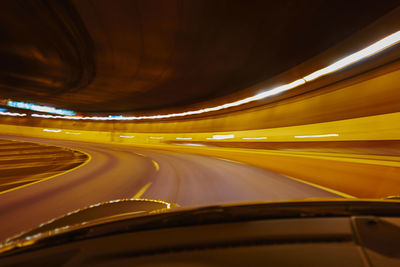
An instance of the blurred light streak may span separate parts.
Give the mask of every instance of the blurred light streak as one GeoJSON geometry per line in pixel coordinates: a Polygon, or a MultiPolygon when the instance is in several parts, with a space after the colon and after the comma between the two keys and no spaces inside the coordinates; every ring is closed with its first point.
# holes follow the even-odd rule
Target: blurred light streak
{"type": "Polygon", "coordinates": [[[66,133],[66,134],[79,135],[82,133],[67,132],[66,133]]]}
{"type": "Polygon", "coordinates": [[[5,108],[0,108],[0,112],[4,112],[8,110],[5,108]]]}
{"type": "Polygon", "coordinates": [[[254,140],[267,139],[267,137],[245,137],[241,139],[248,140],[254,140]]]}
{"type": "Polygon", "coordinates": [[[211,139],[216,140],[231,139],[235,137],[234,134],[231,134],[227,135],[213,135],[213,137],[211,138],[206,138],[210,140],[211,139]]]}
{"type": "Polygon", "coordinates": [[[77,112],[69,110],[61,109],[57,109],[53,107],[37,105],[32,103],[21,102],[17,101],[13,101],[9,100],[8,102],[7,100],[7,106],[17,108],[30,110],[43,112],[48,113],[63,115],[75,115],[76,113],[77,112]]]}
{"type": "Polygon", "coordinates": [[[43,129],[44,132],[53,132],[57,133],[63,131],[61,130],[57,130],[47,129],[43,129]]]}
{"type": "Polygon", "coordinates": [[[125,138],[134,138],[134,136],[129,136],[121,135],[118,137],[125,138]]]}
{"type": "Polygon", "coordinates": [[[164,139],[164,137],[148,137],[151,139],[164,139]]]}
{"type": "Polygon", "coordinates": [[[108,118],[121,118],[124,116],[122,115],[108,115],[108,118]]]}
{"type": "Polygon", "coordinates": [[[345,67],[355,63],[365,58],[369,57],[378,53],[385,49],[394,45],[400,42],[400,31],[392,34],[359,51],[348,56],[322,69],[316,71],[304,77],[304,79],[308,82],[328,74],[339,70],[345,67]]]}
{"type": "Polygon", "coordinates": [[[193,146],[207,146],[205,144],[195,143],[178,143],[174,145],[178,145],[193,146]]]}
{"type": "Polygon", "coordinates": [[[303,79],[299,79],[291,83],[280,86],[270,90],[265,91],[254,96],[254,100],[253,99],[250,101],[253,101],[263,99],[273,95],[275,95],[294,88],[299,86],[305,84],[305,80],[303,79]]]}
{"type": "Polygon", "coordinates": [[[339,134],[325,134],[321,135],[307,135],[299,136],[295,136],[295,138],[313,138],[326,137],[330,137],[339,136],[339,134]]]}
{"type": "Polygon", "coordinates": [[[18,116],[22,117],[28,115],[24,113],[7,112],[0,112],[0,115],[9,116],[18,116]]]}
{"type": "MultiPolygon", "coordinates": [[[[287,84],[276,87],[257,94],[234,102],[228,103],[218,106],[196,110],[187,111],[185,112],[159,115],[145,116],[127,116],[127,117],[120,115],[117,116],[111,115],[105,117],[97,116],[92,117],[70,116],[57,116],[33,114],[31,116],[36,117],[62,119],[83,120],[137,120],[158,119],[162,119],[200,114],[220,110],[245,104],[272,96],[297,87],[328,74],[332,73],[366,58],[376,54],[399,43],[400,41],[400,30],[376,42],[369,46],[346,57],[328,66],[318,70],[304,77],[287,84]]],[[[72,116],[76,114],[68,114],[72,116]]]]}

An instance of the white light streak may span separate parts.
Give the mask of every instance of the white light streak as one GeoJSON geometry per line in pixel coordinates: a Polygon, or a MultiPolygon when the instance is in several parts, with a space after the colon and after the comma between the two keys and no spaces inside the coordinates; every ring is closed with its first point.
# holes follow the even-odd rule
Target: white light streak
{"type": "Polygon", "coordinates": [[[134,138],[134,136],[128,136],[120,135],[121,138],[134,138]]]}
{"type": "Polygon", "coordinates": [[[66,134],[79,135],[82,133],[72,132],[65,132],[66,134]]]}
{"type": "Polygon", "coordinates": [[[241,105],[260,100],[273,96],[302,85],[306,83],[319,78],[323,76],[334,72],[351,65],[359,61],[374,55],[399,43],[400,41],[400,30],[380,40],[369,46],[346,57],[332,64],[294,81],[274,88],[269,89],[255,95],[236,101],[217,106],[196,110],[185,111],[187,112],[147,116],[133,116],[125,117],[121,115],[115,116],[110,115],[105,117],[99,116],[90,117],[90,116],[83,117],[79,116],[58,116],[50,115],[32,114],[33,117],[50,118],[59,119],[82,120],[99,120],[103,121],[112,120],[139,120],[162,119],[187,116],[199,114],[216,111],[241,105]]]}
{"type": "Polygon", "coordinates": [[[148,137],[151,139],[164,139],[164,137],[148,137]]]}
{"type": "Polygon", "coordinates": [[[359,51],[348,56],[326,67],[316,71],[304,77],[304,79],[308,82],[328,74],[339,70],[345,67],[355,63],[361,60],[376,54],[400,42],[400,31],[392,34],[359,51]]]}
{"type": "Polygon", "coordinates": [[[0,112],[0,115],[7,116],[17,116],[22,117],[28,115],[24,113],[7,112],[0,112]]]}
{"type": "Polygon", "coordinates": [[[38,114],[34,114],[36,113],[30,115],[33,117],[46,118],[63,119],[72,119],[77,120],[82,118],[84,117],[74,116],[64,116],[54,115],[38,114]]]}
{"type": "Polygon", "coordinates": [[[58,129],[58,130],[47,129],[43,129],[44,132],[53,132],[57,133],[63,131],[58,129]]]}
{"type": "Polygon", "coordinates": [[[324,134],[320,135],[307,135],[299,136],[295,136],[295,138],[313,138],[328,137],[332,137],[339,136],[339,134],[324,134]]]}
{"type": "Polygon", "coordinates": [[[176,137],[177,140],[192,140],[192,138],[190,137],[176,137]]]}
{"type": "Polygon", "coordinates": [[[192,146],[207,146],[205,144],[195,143],[176,143],[176,145],[192,146]]]}
{"type": "Polygon", "coordinates": [[[291,83],[280,86],[270,90],[265,91],[254,96],[254,100],[252,99],[251,101],[259,100],[275,95],[294,88],[299,86],[305,84],[305,80],[303,79],[299,79],[291,83]]]}
{"type": "Polygon", "coordinates": [[[248,140],[256,140],[267,139],[267,137],[245,137],[241,139],[248,140]]]}
{"type": "Polygon", "coordinates": [[[230,134],[226,135],[213,135],[213,137],[211,138],[206,138],[209,140],[218,140],[231,139],[235,137],[234,134],[230,134]]]}

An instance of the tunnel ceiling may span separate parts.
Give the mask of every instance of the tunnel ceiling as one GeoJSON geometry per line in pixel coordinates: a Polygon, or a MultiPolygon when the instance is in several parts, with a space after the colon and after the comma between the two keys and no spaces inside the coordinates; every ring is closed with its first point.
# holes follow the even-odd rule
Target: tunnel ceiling
{"type": "Polygon", "coordinates": [[[223,96],[243,89],[280,73],[323,51],[366,26],[398,5],[398,1],[382,1],[348,0],[322,1],[318,0],[242,1],[198,0],[184,1],[165,0],[155,1],[78,0],[74,1],[26,1],[8,0],[0,2],[0,92],[2,97],[28,101],[86,112],[152,111],[167,108],[184,106],[223,96]]]}

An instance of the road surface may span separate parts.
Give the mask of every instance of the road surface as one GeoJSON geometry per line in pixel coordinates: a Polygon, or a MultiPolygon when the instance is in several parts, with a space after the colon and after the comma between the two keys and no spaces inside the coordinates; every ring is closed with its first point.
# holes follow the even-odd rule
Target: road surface
{"type": "Polygon", "coordinates": [[[136,197],[160,199],[176,203],[182,206],[199,206],[204,205],[237,202],[292,200],[297,199],[327,197],[340,197],[335,194],[291,179],[282,175],[248,165],[221,159],[197,155],[137,148],[124,145],[113,145],[56,140],[21,137],[0,136],[0,138],[10,138],[19,140],[65,146],[74,149],[78,149],[91,155],[91,160],[86,164],[72,171],[47,180],[8,192],[0,194],[0,240],[37,226],[42,223],[71,211],[96,203],[115,199],[136,197]]]}

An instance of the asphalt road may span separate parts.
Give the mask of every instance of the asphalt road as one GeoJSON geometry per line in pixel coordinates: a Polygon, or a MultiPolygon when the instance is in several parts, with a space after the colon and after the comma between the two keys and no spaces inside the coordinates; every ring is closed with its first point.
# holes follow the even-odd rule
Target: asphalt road
{"type": "MultiPolygon", "coordinates": [[[[340,197],[334,194],[273,172],[231,161],[203,156],[165,151],[151,150],[120,145],[112,145],[67,141],[20,137],[12,137],[12,139],[66,146],[73,149],[78,149],[91,155],[91,160],[86,164],[74,170],[51,179],[27,186],[10,192],[0,193],[0,240],[32,228],[44,222],[73,210],[96,203],[115,199],[136,197],[160,199],[176,203],[182,206],[197,206],[213,204],[238,202],[291,200],[308,198],[329,197],[340,197]]],[[[8,136],[0,136],[6,140],[8,136]]]]}

